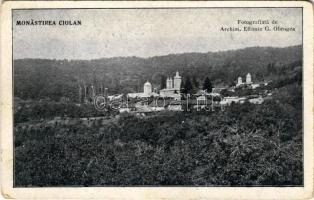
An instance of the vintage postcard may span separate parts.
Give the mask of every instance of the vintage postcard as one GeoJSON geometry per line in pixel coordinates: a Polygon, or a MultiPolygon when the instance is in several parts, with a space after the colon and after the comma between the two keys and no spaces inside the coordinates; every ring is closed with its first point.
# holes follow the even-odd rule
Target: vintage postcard
{"type": "Polygon", "coordinates": [[[309,199],[313,196],[313,19],[312,4],[305,1],[199,1],[195,2],[131,1],[111,2],[89,1],[24,1],[16,2],[6,1],[1,6],[1,56],[0,85],[1,115],[0,119],[1,141],[1,193],[4,198],[25,199],[156,199],[309,199]]]}

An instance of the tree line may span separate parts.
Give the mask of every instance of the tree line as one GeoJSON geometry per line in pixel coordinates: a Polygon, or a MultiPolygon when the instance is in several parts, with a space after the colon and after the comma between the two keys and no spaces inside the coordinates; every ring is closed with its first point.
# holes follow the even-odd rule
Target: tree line
{"type": "MultiPolygon", "coordinates": [[[[181,88],[179,92],[186,94],[194,93],[198,91],[199,90],[205,90],[210,93],[211,92],[213,87],[212,83],[209,78],[210,77],[206,77],[203,82],[201,86],[195,76],[192,77],[192,82],[190,76],[188,76],[182,81],[181,86],[181,88]]],[[[166,76],[163,75],[162,74],[160,83],[161,89],[165,89],[166,87],[166,76]]]]}

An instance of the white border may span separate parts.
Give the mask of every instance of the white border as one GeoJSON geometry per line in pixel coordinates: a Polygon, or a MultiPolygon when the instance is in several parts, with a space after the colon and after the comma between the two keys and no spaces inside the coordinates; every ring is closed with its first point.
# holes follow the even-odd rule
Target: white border
{"type": "Polygon", "coordinates": [[[175,2],[171,1],[167,2],[150,2],[144,1],[136,2],[124,1],[118,2],[82,1],[57,1],[53,2],[33,1],[21,1],[17,2],[4,2],[1,7],[1,53],[0,84],[0,117],[1,151],[1,193],[6,198],[33,199],[52,198],[50,199],[67,198],[83,199],[87,198],[116,199],[132,199],[136,200],[145,199],[310,199],[313,195],[313,114],[314,110],[313,103],[313,19],[312,4],[305,1],[227,1],[220,2],[216,1],[207,2],[203,1],[184,2],[175,2]],[[303,7],[303,26],[304,74],[304,160],[304,187],[210,187],[87,187],[58,187],[36,188],[12,188],[13,184],[13,172],[12,109],[12,52],[11,9],[18,8],[105,8],[108,7],[202,7],[303,7]]]}

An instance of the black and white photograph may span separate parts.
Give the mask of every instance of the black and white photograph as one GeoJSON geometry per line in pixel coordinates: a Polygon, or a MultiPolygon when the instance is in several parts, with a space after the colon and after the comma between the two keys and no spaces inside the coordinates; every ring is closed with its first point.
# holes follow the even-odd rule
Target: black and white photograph
{"type": "Polygon", "coordinates": [[[14,130],[14,186],[19,187],[50,186],[166,186],[202,186],[303,185],[302,110],[302,8],[225,8],[211,9],[137,9],[21,10],[13,10],[14,130]]]}
{"type": "Polygon", "coordinates": [[[12,92],[13,188],[90,187],[210,187],[251,187],[304,187],[305,166],[304,147],[304,86],[305,67],[304,60],[304,7],[159,7],[119,7],[85,8],[17,8],[11,10],[12,52],[12,92]]]}

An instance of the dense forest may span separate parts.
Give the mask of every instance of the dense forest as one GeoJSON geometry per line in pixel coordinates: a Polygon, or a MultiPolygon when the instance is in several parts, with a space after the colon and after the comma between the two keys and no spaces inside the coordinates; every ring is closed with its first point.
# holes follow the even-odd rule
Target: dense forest
{"type": "Polygon", "coordinates": [[[175,71],[179,71],[183,78],[184,82],[187,76],[201,84],[207,76],[212,81],[214,85],[232,85],[239,75],[243,77],[250,71],[253,81],[273,80],[281,76],[281,72],[285,71],[288,64],[297,63],[293,65],[301,66],[302,54],[302,46],[293,46],[284,48],[254,47],[237,50],[219,52],[197,53],[174,54],[163,56],[158,56],[149,58],[127,57],[108,58],[93,60],[56,60],[34,59],[26,59],[14,60],[14,88],[15,96],[24,99],[40,99],[48,97],[52,99],[58,100],[62,97],[69,97],[73,100],[77,100],[78,94],[78,83],[83,81],[86,85],[91,84],[102,84],[109,89],[109,94],[118,93],[141,92],[143,84],[147,79],[152,83],[154,88],[161,88],[163,77],[174,76],[175,71]]]}
{"type": "Polygon", "coordinates": [[[284,48],[274,48],[258,47],[232,51],[201,54],[197,53],[163,56],[144,59],[140,58],[113,58],[85,61],[24,59],[14,61],[14,94],[16,98],[14,106],[14,187],[49,186],[139,186],[143,185],[184,186],[303,186],[303,132],[302,50],[301,46],[284,48]],[[271,91],[272,97],[260,105],[251,104],[247,102],[243,104],[232,104],[223,111],[218,109],[211,111],[153,112],[144,116],[127,113],[120,114],[116,111],[98,112],[89,104],[79,106],[74,102],[58,102],[59,97],[66,96],[75,99],[78,78],[87,82],[104,81],[113,92],[136,91],[137,83],[149,78],[153,84],[158,85],[162,76],[177,71],[182,71],[183,77],[191,77],[192,82],[204,80],[208,76],[213,85],[231,84],[239,75],[243,76],[249,71],[253,76],[253,81],[270,80],[267,90],[271,91]],[[66,123],[68,118],[72,118],[71,123],[66,123]],[[48,97],[52,100],[39,100],[48,97]]]}
{"type": "Polygon", "coordinates": [[[106,119],[95,120],[92,124],[87,126],[79,120],[74,124],[49,124],[45,122],[20,123],[15,126],[15,186],[90,186],[94,185],[117,186],[128,185],[132,186],[141,185],[183,185],[206,186],[277,185],[303,185],[302,100],[302,86],[296,83],[284,86],[275,93],[274,99],[268,101],[261,105],[245,104],[233,104],[224,111],[208,112],[162,112],[143,117],[126,114],[106,119]]]}

